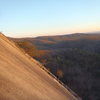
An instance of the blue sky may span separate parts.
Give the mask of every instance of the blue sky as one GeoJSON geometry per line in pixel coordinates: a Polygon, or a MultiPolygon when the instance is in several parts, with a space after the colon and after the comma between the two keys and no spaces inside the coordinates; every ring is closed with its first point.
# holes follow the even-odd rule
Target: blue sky
{"type": "Polygon", "coordinates": [[[2,31],[5,35],[15,37],[23,37],[32,36],[51,35],[57,35],[78,32],[87,32],[100,31],[100,0],[0,0],[0,31],[2,31]]]}

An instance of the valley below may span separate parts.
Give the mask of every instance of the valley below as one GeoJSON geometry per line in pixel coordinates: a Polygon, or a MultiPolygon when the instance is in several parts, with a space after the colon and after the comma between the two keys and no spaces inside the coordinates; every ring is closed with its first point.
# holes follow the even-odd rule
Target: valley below
{"type": "Polygon", "coordinates": [[[100,89],[100,34],[87,34],[77,33],[76,34],[57,36],[46,36],[34,38],[9,38],[11,39],[20,47],[27,53],[32,57],[39,61],[51,72],[59,79],[65,84],[67,85],[75,92],[81,97],[84,99],[82,100],[100,100],[100,95],[99,97],[100,89]]]}

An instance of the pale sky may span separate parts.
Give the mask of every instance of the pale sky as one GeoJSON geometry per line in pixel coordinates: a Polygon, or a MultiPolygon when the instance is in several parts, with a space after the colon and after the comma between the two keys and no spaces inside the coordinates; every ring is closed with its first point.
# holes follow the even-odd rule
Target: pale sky
{"type": "Polygon", "coordinates": [[[89,32],[100,31],[100,0],[0,0],[0,31],[4,33],[5,35],[13,37],[28,37],[33,36],[52,35],[58,35],[71,33],[82,32],[89,32]]]}

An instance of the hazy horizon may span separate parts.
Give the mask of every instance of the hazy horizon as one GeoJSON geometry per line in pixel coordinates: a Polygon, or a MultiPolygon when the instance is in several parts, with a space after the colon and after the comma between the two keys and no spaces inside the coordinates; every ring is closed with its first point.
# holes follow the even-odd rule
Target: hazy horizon
{"type": "Polygon", "coordinates": [[[75,0],[41,0],[16,0],[18,1],[10,0],[0,0],[1,5],[0,8],[0,31],[4,33],[6,36],[15,37],[34,37],[41,36],[60,35],[74,33],[95,32],[100,31],[100,12],[99,14],[100,6],[100,1],[98,0],[75,0]]]}

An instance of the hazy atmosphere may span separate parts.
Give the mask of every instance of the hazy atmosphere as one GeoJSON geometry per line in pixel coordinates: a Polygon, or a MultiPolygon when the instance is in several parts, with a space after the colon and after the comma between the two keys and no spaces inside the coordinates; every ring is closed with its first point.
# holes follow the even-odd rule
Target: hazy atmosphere
{"type": "Polygon", "coordinates": [[[48,35],[57,35],[70,33],[83,32],[91,32],[100,31],[100,0],[0,0],[0,31],[4,33],[6,35],[12,37],[24,37],[48,35]]]}

